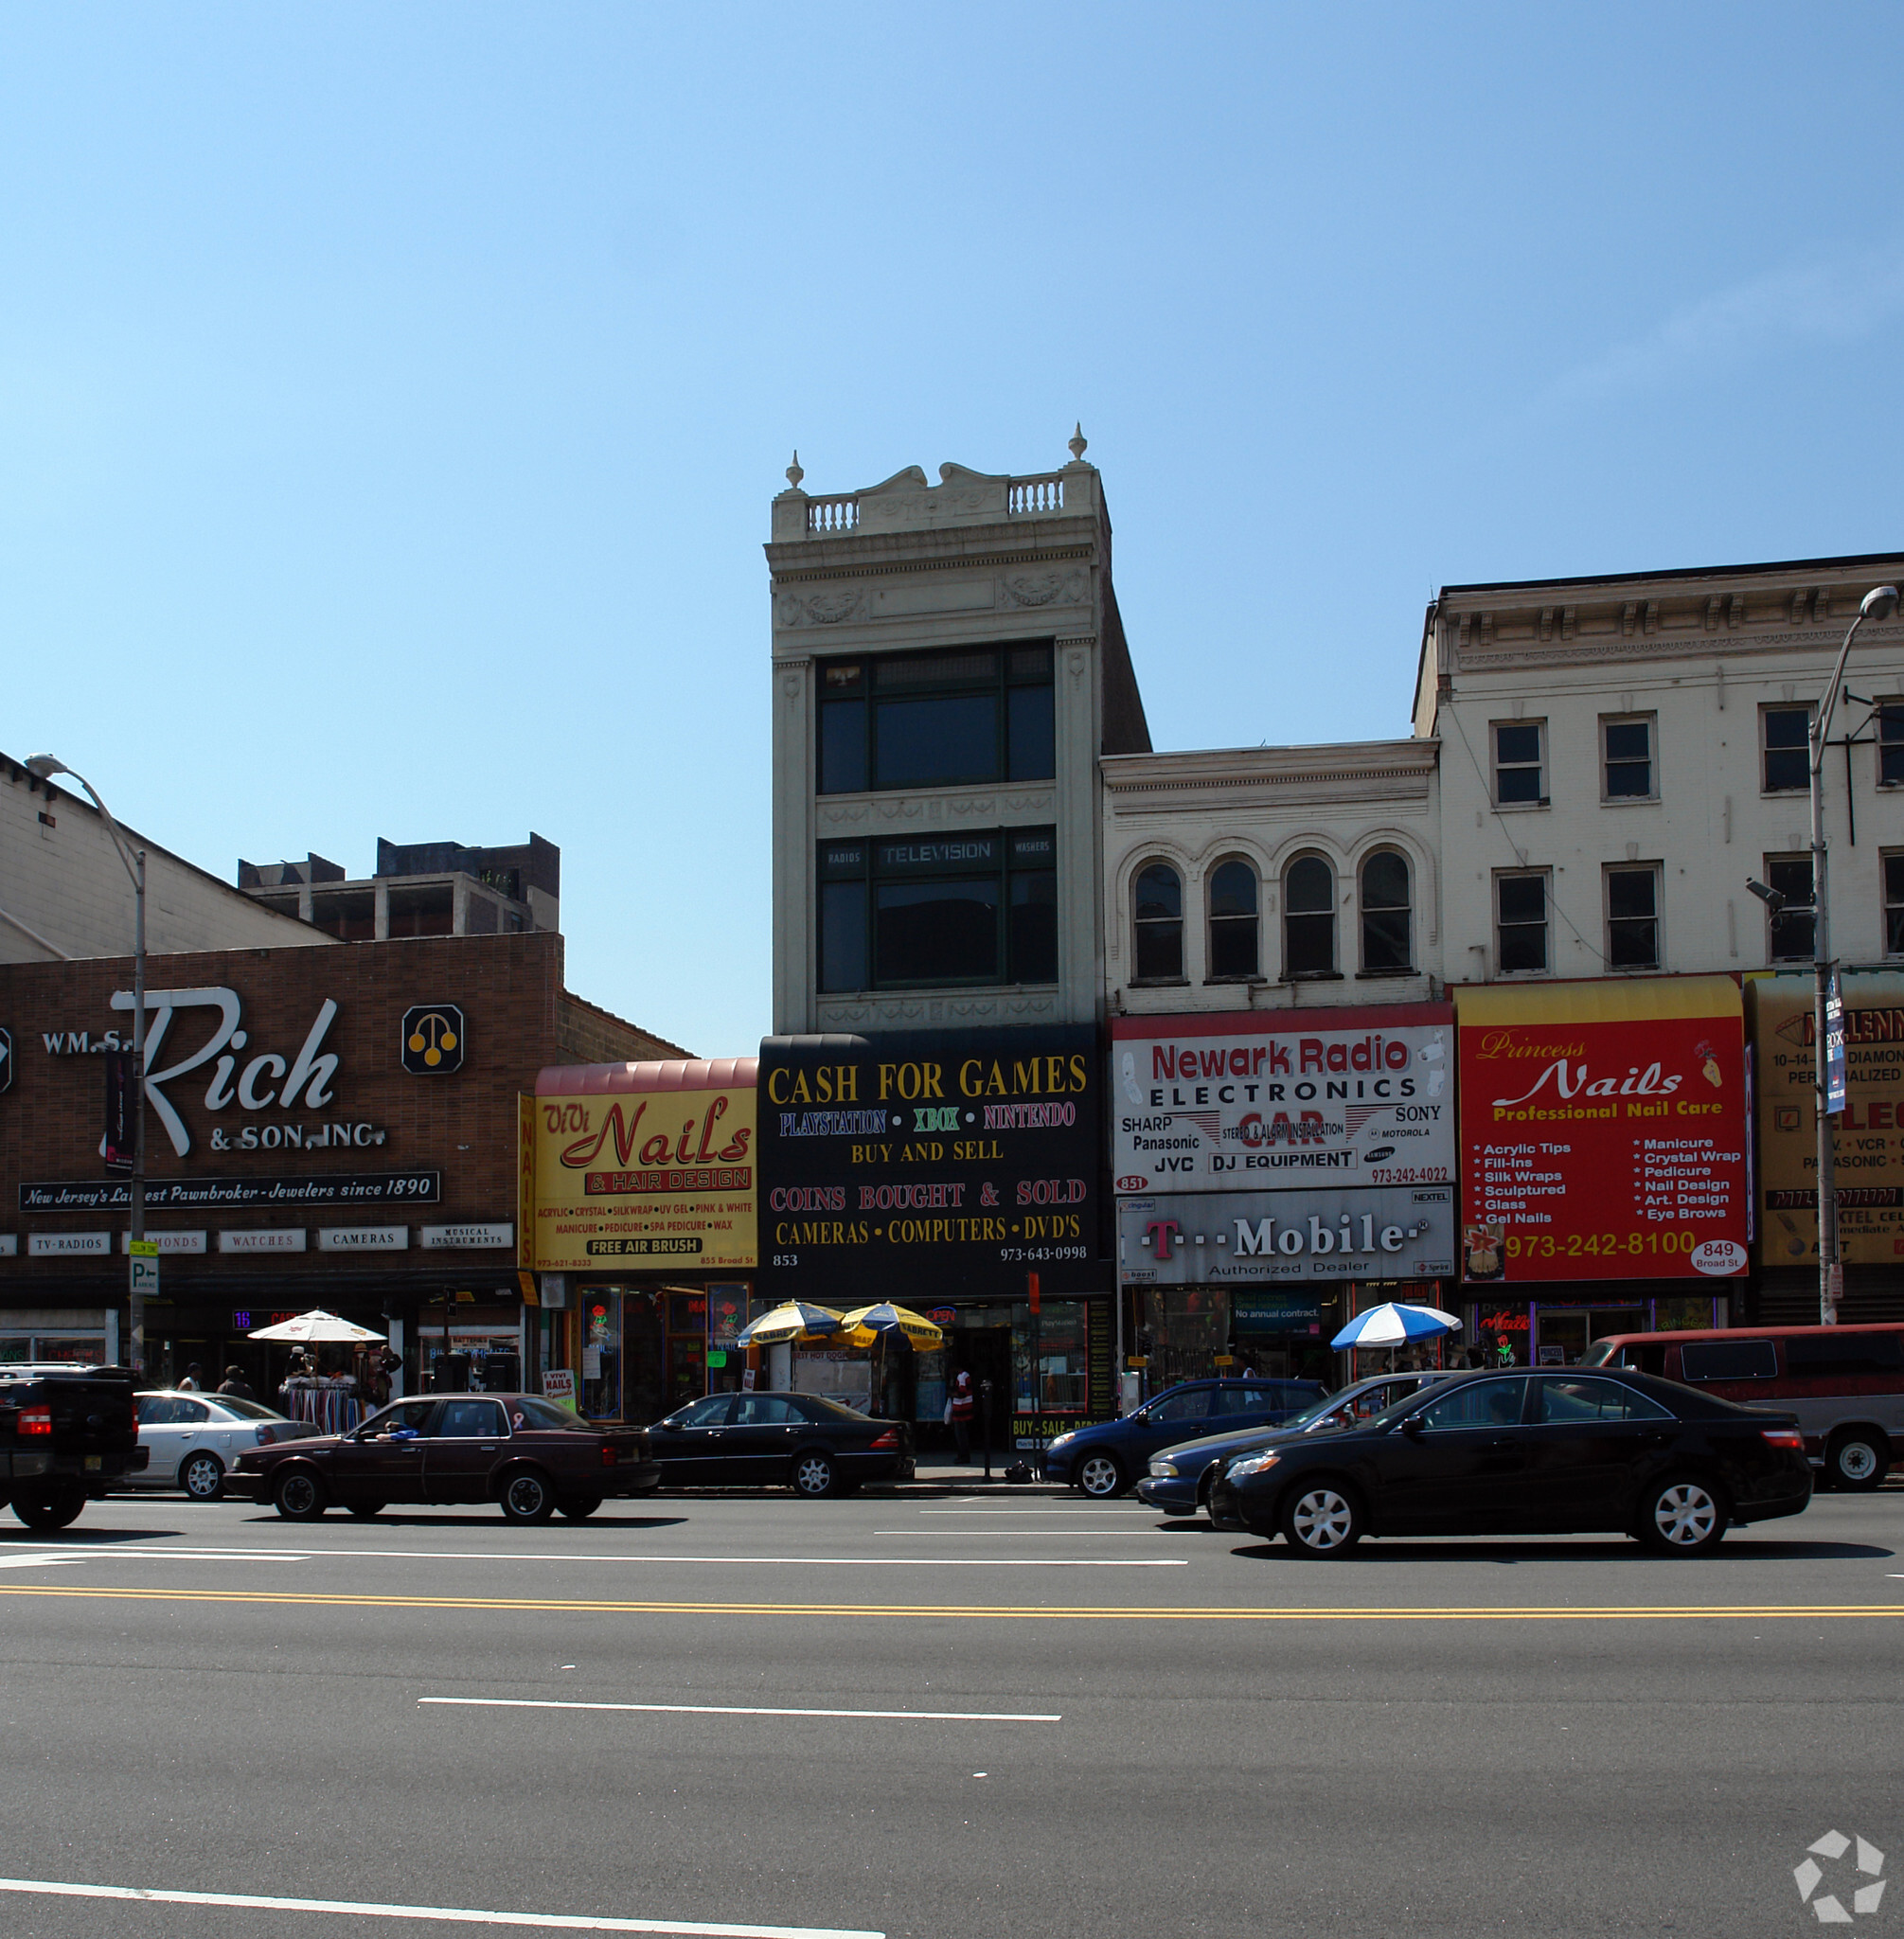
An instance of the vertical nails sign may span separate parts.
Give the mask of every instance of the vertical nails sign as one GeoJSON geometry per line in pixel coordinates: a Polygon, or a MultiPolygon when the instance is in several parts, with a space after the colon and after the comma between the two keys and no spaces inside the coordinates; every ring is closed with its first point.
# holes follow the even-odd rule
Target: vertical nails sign
{"type": "Polygon", "coordinates": [[[1746,1270],[1748,1235],[1747,1120],[1740,990],[1729,976],[1473,987],[1458,990],[1464,1279],[1507,1283],[1735,1276],[1746,1270]]]}
{"type": "Polygon", "coordinates": [[[539,1270],[649,1272],[751,1269],[756,1264],[756,1058],[553,1068],[540,1074],[535,1099],[531,1193],[535,1213],[532,1266],[539,1270]]]}

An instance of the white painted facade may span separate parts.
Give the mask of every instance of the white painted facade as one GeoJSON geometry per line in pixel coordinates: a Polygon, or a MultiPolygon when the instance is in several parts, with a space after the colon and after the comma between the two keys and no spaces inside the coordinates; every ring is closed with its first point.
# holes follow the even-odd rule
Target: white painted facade
{"type": "MultiPolygon", "coordinates": [[[[68,791],[63,776],[41,783],[15,760],[0,756],[0,964],[99,956],[131,956],[134,932],[133,887],[102,816],[82,794],[68,791]]],[[[266,909],[247,895],[120,825],[130,844],[147,853],[147,943],[150,953],[329,944],[331,938],[294,918],[266,909]]]]}

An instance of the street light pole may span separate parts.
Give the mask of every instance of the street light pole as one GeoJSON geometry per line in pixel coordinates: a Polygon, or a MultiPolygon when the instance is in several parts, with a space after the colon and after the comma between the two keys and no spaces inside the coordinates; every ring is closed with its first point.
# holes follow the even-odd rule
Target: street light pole
{"type": "Polygon", "coordinates": [[[1895,586],[1878,586],[1866,595],[1847,632],[1828,685],[1813,717],[1809,754],[1809,799],[1814,939],[1814,1071],[1820,1325],[1837,1325],[1842,1280],[1835,1173],[1834,1130],[1829,1112],[1826,1048],[1827,1006],[1834,969],[1830,944],[1827,847],[1824,829],[1822,771],[1830,724],[1842,685],[1851,648],[1860,628],[1867,619],[1881,623],[1895,610],[1900,596],[1895,586]]]}
{"type": "MultiPolygon", "coordinates": [[[[52,756],[42,754],[28,757],[26,768],[44,781],[63,774],[83,789],[101,816],[133,884],[135,898],[132,1091],[133,1102],[133,1163],[131,1183],[129,1239],[135,1244],[145,1239],[144,1198],[146,1134],[145,1064],[146,1020],[145,987],[146,953],[146,850],[131,846],[102,798],[86,778],[52,756]]],[[[136,1372],[145,1372],[144,1293],[130,1294],[131,1362],[136,1372]]]]}

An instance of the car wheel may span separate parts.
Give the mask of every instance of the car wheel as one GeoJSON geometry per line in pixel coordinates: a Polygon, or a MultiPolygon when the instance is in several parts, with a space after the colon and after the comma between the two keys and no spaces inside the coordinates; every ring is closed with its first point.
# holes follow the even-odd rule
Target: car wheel
{"type": "Polygon", "coordinates": [[[328,1507],[328,1498],[323,1485],[314,1472],[301,1465],[292,1467],[278,1478],[273,1492],[273,1500],[277,1513],[284,1519],[302,1521],[318,1520],[328,1507]]]}
{"type": "Polygon", "coordinates": [[[506,1519],[518,1523],[540,1523],[547,1521],[555,1512],[556,1501],[553,1490],[545,1477],[532,1468],[520,1468],[506,1478],[501,1496],[501,1506],[506,1519]]]}
{"type": "Polygon", "coordinates": [[[564,1518],[573,1521],[584,1520],[596,1513],[602,1503],[602,1498],[598,1496],[571,1496],[561,1498],[556,1505],[564,1518]]]}
{"type": "Polygon", "coordinates": [[[1726,1525],[1725,1512],[1716,1494],[1699,1481],[1682,1476],[1653,1486],[1643,1501],[1639,1531],[1641,1541],[1658,1553],[1687,1557],[1710,1553],[1721,1540],[1726,1525]]]}
{"type": "Polygon", "coordinates": [[[374,1519],[383,1512],[388,1503],[382,1501],[360,1501],[347,1503],[349,1514],[358,1519],[374,1519]]]}
{"type": "Polygon", "coordinates": [[[1123,1470],[1114,1457],[1103,1452],[1086,1453],[1077,1469],[1077,1486],[1087,1496],[1095,1499],[1109,1499],[1122,1492],[1127,1485],[1123,1470]]]}
{"type": "Polygon", "coordinates": [[[222,1498],[224,1470],[222,1464],[217,1455],[207,1450],[200,1450],[191,1454],[182,1463],[178,1472],[179,1485],[187,1498],[195,1502],[215,1502],[222,1498]]]}
{"type": "Polygon", "coordinates": [[[1889,1465],[1888,1451],[1869,1433],[1852,1432],[1833,1441],[1826,1457],[1825,1471],[1833,1486],[1850,1491],[1868,1491],[1877,1488],[1885,1479],[1889,1465]]]}
{"type": "Polygon", "coordinates": [[[64,1528],[76,1520],[84,1507],[86,1497],[82,1488],[56,1484],[48,1486],[15,1489],[12,1511],[25,1525],[37,1531],[50,1532],[64,1528]]]}
{"type": "Polygon", "coordinates": [[[1363,1518],[1358,1503],[1344,1491],[1329,1484],[1318,1484],[1295,1489],[1284,1504],[1281,1520],[1283,1535],[1296,1554],[1310,1557],[1333,1557],[1346,1553],[1358,1543],[1363,1531],[1363,1518]]]}
{"type": "Polygon", "coordinates": [[[821,1499],[833,1493],[837,1485],[837,1471],[832,1457],[819,1450],[809,1450],[795,1457],[792,1468],[792,1484],[795,1492],[808,1499],[821,1499]]]}

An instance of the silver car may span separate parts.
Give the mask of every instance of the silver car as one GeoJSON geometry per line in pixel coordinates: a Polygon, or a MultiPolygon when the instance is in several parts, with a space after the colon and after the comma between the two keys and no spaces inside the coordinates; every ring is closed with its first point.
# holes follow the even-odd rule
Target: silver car
{"type": "Polygon", "coordinates": [[[242,1451],[273,1442],[312,1437],[323,1432],[313,1424],[291,1419],[257,1402],[233,1396],[164,1390],[140,1393],[135,1396],[141,1446],[150,1450],[146,1469],[124,1479],[127,1485],[180,1488],[192,1501],[212,1502],[222,1498],[225,1472],[242,1451]]]}

